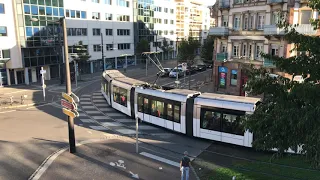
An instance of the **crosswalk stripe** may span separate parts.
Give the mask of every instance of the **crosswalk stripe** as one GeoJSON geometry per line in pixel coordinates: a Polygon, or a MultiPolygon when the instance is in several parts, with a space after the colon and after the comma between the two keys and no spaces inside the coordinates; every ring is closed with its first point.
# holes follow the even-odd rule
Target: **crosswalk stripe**
{"type": "Polygon", "coordinates": [[[80,121],[82,121],[84,123],[92,123],[95,122],[90,119],[80,119],[80,121]]]}
{"type": "MultiPolygon", "coordinates": [[[[140,130],[158,130],[159,128],[151,126],[143,125],[139,125],[138,128],[140,130]]],[[[130,126],[133,128],[137,127],[134,125],[135,126],[130,126]]]]}
{"type": "Polygon", "coordinates": [[[91,128],[95,130],[106,130],[108,129],[102,126],[88,126],[91,128]]]}
{"type": "Polygon", "coordinates": [[[105,116],[92,116],[93,119],[99,120],[103,119],[101,120],[106,119],[111,119],[109,117],[105,116]]]}
{"type": "Polygon", "coordinates": [[[122,123],[128,123],[132,122],[135,123],[135,120],[131,119],[115,119],[118,121],[122,123]]]}
{"type": "Polygon", "coordinates": [[[157,160],[158,161],[171,165],[176,167],[180,167],[180,164],[177,162],[172,161],[158,156],[145,152],[141,152],[140,154],[146,157],[157,160]]]}
{"type": "Polygon", "coordinates": [[[110,106],[106,103],[101,104],[99,103],[100,104],[95,104],[95,106],[100,107],[108,107],[110,106]]]}
{"type": "Polygon", "coordinates": [[[89,102],[81,102],[80,100],[80,104],[83,105],[89,105],[93,103],[89,102]]]}
{"type": "Polygon", "coordinates": [[[112,127],[120,126],[124,126],[119,123],[115,122],[102,122],[104,123],[100,123],[103,124],[105,126],[114,126],[112,127]]]}
{"type": "Polygon", "coordinates": [[[97,102],[105,102],[107,101],[103,99],[99,100],[101,99],[95,99],[92,101],[96,103],[97,102]]]}
{"type": "Polygon", "coordinates": [[[93,106],[82,106],[83,109],[94,109],[96,108],[92,105],[93,106]]]}
{"type": "Polygon", "coordinates": [[[107,113],[108,116],[126,116],[126,115],[119,113],[115,112],[117,113],[111,112],[113,113],[107,113]]]}
{"type": "Polygon", "coordinates": [[[100,95],[101,96],[93,96],[93,99],[104,99],[104,96],[100,95]]]}
{"type": "Polygon", "coordinates": [[[90,95],[84,94],[86,95],[81,95],[81,97],[91,97],[91,95],[90,95]]]}
{"type": "Polygon", "coordinates": [[[96,111],[86,111],[86,113],[91,114],[100,114],[102,112],[96,111]]]}
{"type": "Polygon", "coordinates": [[[79,117],[83,116],[87,116],[87,115],[83,113],[79,113],[79,117]]]}
{"type": "Polygon", "coordinates": [[[94,95],[101,95],[101,92],[96,92],[94,93],[92,94],[94,95]]]}
{"type": "Polygon", "coordinates": [[[85,97],[87,98],[80,98],[80,102],[83,101],[90,101],[92,99],[85,97]]]}
{"type": "Polygon", "coordinates": [[[99,108],[100,111],[114,111],[114,109],[112,108],[99,108]]]}
{"type": "Polygon", "coordinates": [[[135,134],[136,132],[136,131],[129,129],[118,129],[115,131],[117,131],[123,134],[135,134]]]}

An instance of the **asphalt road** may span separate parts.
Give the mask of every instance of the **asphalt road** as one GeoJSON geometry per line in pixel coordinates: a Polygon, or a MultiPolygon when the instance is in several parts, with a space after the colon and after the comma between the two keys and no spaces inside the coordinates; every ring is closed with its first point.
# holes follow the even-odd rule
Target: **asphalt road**
{"type": "MultiPolygon", "coordinates": [[[[0,113],[0,147],[1,151],[0,156],[0,179],[27,179],[38,167],[43,161],[48,156],[59,149],[68,145],[68,140],[66,116],[61,111],[61,107],[56,103],[42,106],[32,108],[24,108],[13,111],[15,112],[0,113]]],[[[188,149],[192,154],[196,155],[200,153],[202,149],[208,146],[209,142],[203,142],[198,148],[195,146],[190,146],[190,141],[198,142],[198,140],[188,138],[175,133],[158,128],[163,136],[157,136],[145,134],[141,139],[141,143],[140,150],[144,152],[151,152],[155,155],[178,163],[184,150],[188,149]]],[[[95,138],[105,138],[103,130],[97,130],[86,126],[78,117],[75,121],[75,129],[77,141],[85,140],[95,138]]],[[[76,93],[79,97],[86,95],[91,98],[92,106],[97,106],[92,100],[94,96],[93,92],[98,92],[100,89],[100,77],[90,82],[84,83],[82,88],[77,90],[76,93]]],[[[153,82],[156,78],[156,72],[158,72],[155,67],[149,67],[149,76],[145,77],[145,69],[138,69],[128,72],[128,76],[148,82],[153,82]],[[155,75],[150,75],[152,71],[155,75]]],[[[198,73],[192,76],[191,82],[195,82],[203,80],[203,75],[210,74],[211,70],[204,72],[198,73]]],[[[160,78],[157,83],[161,85],[174,85],[175,78],[160,78]]],[[[60,90],[48,92],[52,97],[51,102],[59,101],[61,97],[60,90]]],[[[87,113],[88,116],[94,120],[94,117],[87,113]]],[[[94,126],[99,126],[99,120],[94,126]]],[[[46,177],[52,177],[50,174],[46,177]]],[[[120,149],[125,147],[119,146],[120,149]]],[[[149,170],[145,169],[146,173],[149,170]]],[[[140,161],[137,159],[134,161],[140,161]]]]}

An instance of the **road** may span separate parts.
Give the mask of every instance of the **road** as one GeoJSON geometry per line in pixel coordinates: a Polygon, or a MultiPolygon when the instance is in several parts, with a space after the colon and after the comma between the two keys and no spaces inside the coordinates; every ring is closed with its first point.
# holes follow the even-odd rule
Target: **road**
{"type": "MultiPolygon", "coordinates": [[[[78,147],[79,151],[75,156],[66,152],[62,153],[44,173],[41,179],[73,179],[77,178],[84,179],[103,179],[100,177],[106,177],[108,173],[113,174],[110,179],[130,179],[132,176],[129,171],[123,172],[118,169],[114,169],[100,162],[115,161],[120,158],[129,163],[128,167],[132,168],[132,172],[139,174],[140,179],[150,179],[154,177],[173,179],[179,179],[179,171],[177,165],[184,151],[187,150],[191,156],[196,156],[211,144],[207,141],[200,140],[183,136],[164,129],[146,124],[139,124],[140,130],[139,157],[134,152],[134,140],[131,138],[134,133],[135,124],[133,120],[126,116],[107,106],[105,101],[99,92],[100,88],[100,82],[98,78],[95,80],[84,84],[82,88],[77,90],[76,94],[80,97],[80,117],[75,119],[75,129],[77,142],[93,139],[102,139],[102,142],[78,147]],[[115,149],[118,154],[105,156],[98,153],[104,149],[115,149]],[[107,136],[115,134],[125,137],[127,139],[115,139],[108,141],[107,136]],[[135,168],[139,161],[145,162],[139,168],[135,168]],[[88,166],[75,166],[74,162],[79,162],[76,164],[85,164],[88,166]],[[81,170],[89,173],[76,174],[81,170]],[[73,171],[75,174],[74,178],[69,177],[73,171]],[[69,168],[59,168],[61,164],[69,168]],[[169,174],[171,178],[160,175],[169,174]],[[160,166],[163,170],[159,171],[160,166]],[[90,157],[83,157],[86,155],[90,157]]],[[[41,106],[33,108],[25,108],[19,109],[14,112],[0,114],[0,149],[3,150],[0,155],[0,179],[27,179],[49,155],[66,146],[68,141],[66,117],[61,113],[61,107],[58,102],[60,98],[60,89],[50,92],[53,96],[51,104],[41,106]]],[[[141,69],[137,69],[130,72],[128,76],[148,82],[153,82],[156,76],[152,75],[145,77],[145,71],[141,69]]],[[[176,79],[166,78],[161,78],[158,82],[158,84],[172,85],[176,79]]],[[[209,69],[207,72],[198,73],[192,76],[193,82],[203,79],[203,75],[210,73],[209,69]]],[[[149,68],[149,72],[157,72],[156,69],[149,68]]],[[[193,175],[191,179],[196,179],[193,175]]]]}

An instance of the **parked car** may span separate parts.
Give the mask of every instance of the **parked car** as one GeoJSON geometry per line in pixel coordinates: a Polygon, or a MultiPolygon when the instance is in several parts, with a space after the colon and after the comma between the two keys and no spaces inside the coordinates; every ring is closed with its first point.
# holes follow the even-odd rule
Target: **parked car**
{"type": "Polygon", "coordinates": [[[168,77],[170,72],[171,72],[172,68],[164,68],[164,72],[159,71],[157,74],[157,76],[164,77],[168,77]]]}
{"type": "Polygon", "coordinates": [[[183,73],[182,69],[178,69],[177,68],[173,69],[169,74],[169,77],[176,77],[178,73],[179,78],[180,77],[184,76],[184,71],[183,73]]]}
{"type": "Polygon", "coordinates": [[[197,70],[196,67],[197,66],[188,66],[186,72],[187,75],[191,74],[195,74],[197,70]]]}
{"type": "Polygon", "coordinates": [[[212,68],[212,64],[208,63],[205,64],[207,68],[212,68]]]}
{"type": "Polygon", "coordinates": [[[207,69],[206,65],[197,65],[197,71],[205,71],[207,69]]]}

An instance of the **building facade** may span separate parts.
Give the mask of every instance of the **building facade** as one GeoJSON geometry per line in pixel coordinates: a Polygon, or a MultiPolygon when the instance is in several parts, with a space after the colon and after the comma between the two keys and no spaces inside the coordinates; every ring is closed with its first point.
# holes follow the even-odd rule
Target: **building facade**
{"type": "MultiPolygon", "coordinates": [[[[291,48],[284,39],[284,30],[277,27],[277,23],[281,20],[281,14],[285,14],[286,20],[293,19],[290,23],[294,24],[298,21],[293,18],[295,13],[301,19],[302,16],[309,20],[312,16],[309,12],[305,15],[298,15],[297,8],[305,3],[300,2],[281,0],[264,0],[258,1],[250,0],[246,1],[238,0],[222,0],[218,2],[218,13],[217,26],[210,29],[209,34],[215,37],[214,60],[214,67],[213,71],[214,83],[214,91],[217,92],[235,95],[240,95],[244,96],[243,87],[248,79],[243,70],[244,65],[251,64],[258,68],[265,67],[274,73],[278,73],[271,60],[262,58],[260,52],[268,53],[274,56],[286,57],[293,56],[289,52],[291,48]]],[[[310,23],[306,21],[297,29],[300,33],[309,34],[314,34],[310,23]]]]}

